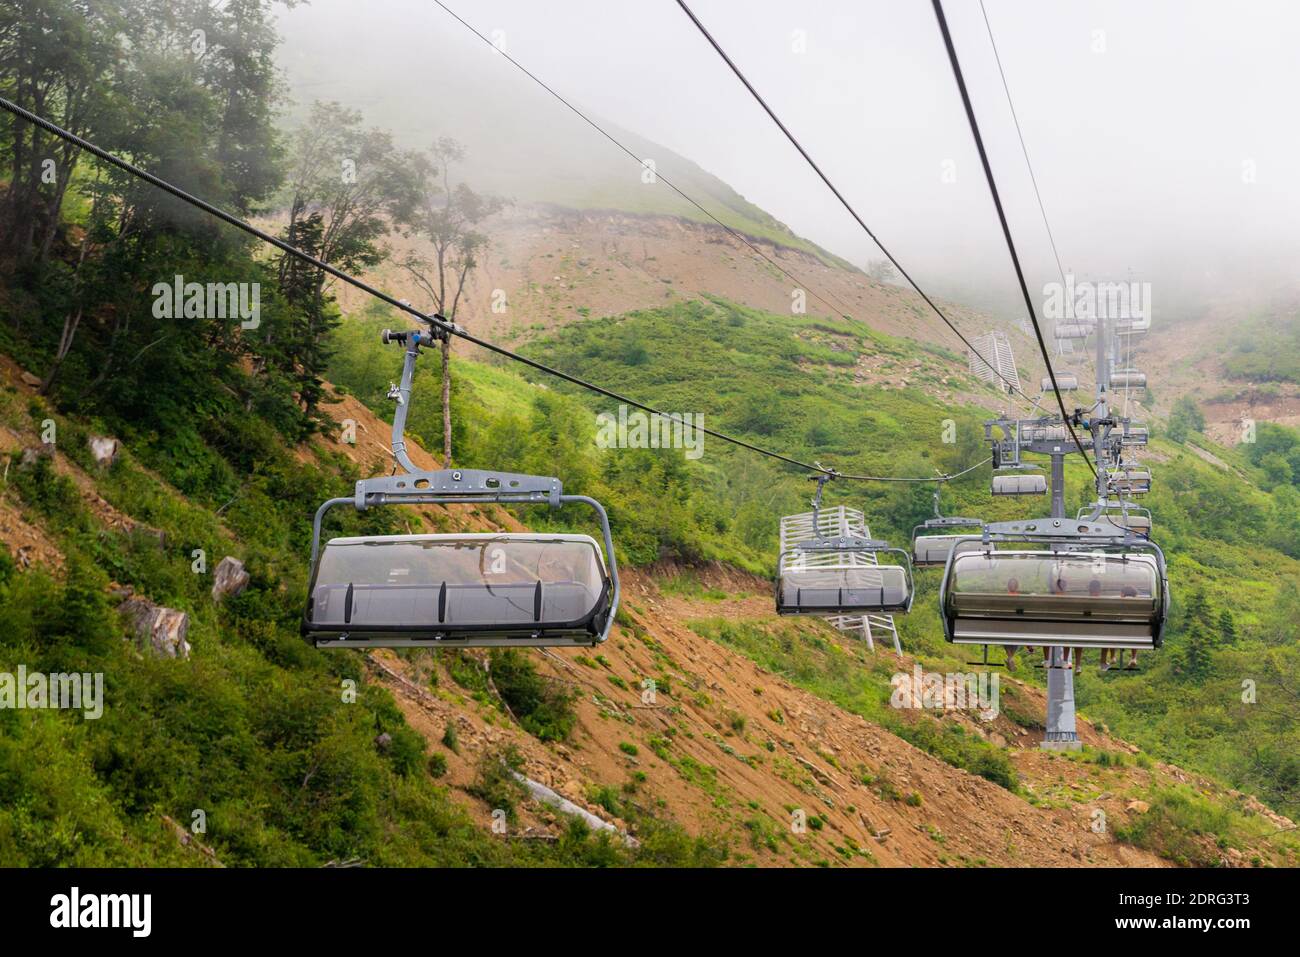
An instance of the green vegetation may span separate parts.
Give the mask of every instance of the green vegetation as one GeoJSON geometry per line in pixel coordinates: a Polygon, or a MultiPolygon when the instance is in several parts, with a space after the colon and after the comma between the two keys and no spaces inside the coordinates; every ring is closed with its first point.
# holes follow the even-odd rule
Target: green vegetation
{"type": "Polygon", "coordinates": [[[572,706],[575,694],[557,682],[539,675],[533,662],[524,652],[512,649],[493,652],[490,659],[492,680],[504,703],[522,727],[541,741],[563,741],[568,739],[578,718],[572,706]]]}
{"type": "Polygon", "coordinates": [[[872,655],[861,643],[839,637],[829,638],[827,626],[811,621],[791,621],[768,625],[750,622],[734,622],[714,618],[689,623],[695,633],[744,653],[768,670],[787,676],[791,682],[873,722],[956,767],[961,767],[1015,792],[1018,786],[1015,773],[1002,750],[966,733],[963,728],[927,712],[891,708],[891,679],[897,670],[897,661],[872,655]]]}
{"type": "Polygon", "coordinates": [[[1256,315],[1234,327],[1230,353],[1224,361],[1225,370],[1230,377],[1258,383],[1300,383],[1300,316],[1292,314],[1284,316],[1256,315]]]}
{"type": "Polygon", "coordinates": [[[1265,818],[1215,802],[1187,787],[1161,789],[1147,795],[1150,810],[1133,815],[1125,826],[1117,829],[1116,836],[1119,840],[1144,848],[1180,865],[1199,867],[1218,867],[1229,851],[1249,862],[1260,863],[1258,848],[1271,840],[1280,840],[1294,855],[1296,846],[1294,833],[1288,832],[1278,833],[1278,828],[1265,818]]]}

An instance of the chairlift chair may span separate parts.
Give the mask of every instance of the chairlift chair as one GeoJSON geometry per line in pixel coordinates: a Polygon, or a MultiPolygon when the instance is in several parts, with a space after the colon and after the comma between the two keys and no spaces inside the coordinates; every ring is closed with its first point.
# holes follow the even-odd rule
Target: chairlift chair
{"type": "MultiPolygon", "coordinates": [[[[944,565],[956,540],[968,538],[970,528],[982,528],[983,520],[960,517],[946,517],[941,514],[939,504],[940,492],[937,487],[934,493],[934,517],[916,526],[913,531],[913,546],[912,563],[914,567],[931,567],[944,565]],[[968,529],[966,533],[947,531],[961,528],[968,529]]],[[[962,544],[963,550],[971,544],[967,541],[962,544]]]]}
{"type": "Polygon", "coordinates": [[[1106,475],[1108,487],[1121,496],[1140,495],[1148,493],[1151,489],[1152,475],[1150,469],[1137,467],[1122,467],[1114,469],[1107,470],[1106,475]]]}
{"type": "Polygon", "coordinates": [[[1117,390],[1142,391],[1146,390],[1147,380],[1146,374],[1138,370],[1132,368],[1117,370],[1111,373],[1110,380],[1111,387],[1117,390]]]}
{"type": "Polygon", "coordinates": [[[1056,339],[1065,341],[1074,340],[1085,340],[1095,331],[1095,323],[1087,321],[1074,321],[1072,322],[1059,323],[1055,325],[1054,335],[1056,339]]]}
{"type": "Polygon", "coordinates": [[[1150,538],[1153,525],[1150,509],[1126,501],[1108,502],[1079,509],[1077,516],[1079,520],[1089,519],[1094,522],[1106,522],[1123,531],[1130,532],[1146,538],[1150,538]]]}
{"type": "Polygon", "coordinates": [[[974,551],[952,551],[946,566],[939,598],[946,640],[958,644],[982,644],[1149,649],[1161,646],[1168,610],[1169,596],[1164,555],[1156,544],[1108,523],[1048,518],[988,525],[981,536],[971,536],[980,547],[974,551]]]}
{"type": "Polygon", "coordinates": [[[309,590],[301,628],[303,635],[322,648],[421,647],[533,647],[595,645],[608,639],[621,593],[608,516],[599,502],[587,496],[564,494],[558,478],[471,469],[419,470],[410,460],[402,437],[416,355],[431,337],[418,332],[393,334],[385,331],[384,341],[405,343],[407,350],[393,426],[392,448],[402,473],[357,481],[353,496],[330,499],[320,506],[314,517],[309,590]],[[535,532],[420,534],[333,538],[321,545],[323,519],[332,508],[349,505],[361,512],[374,507],[455,503],[561,506],[573,502],[595,510],[601,528],[604,550],[588,535],[535,532]]]}
{"type": "Polygon", "coordinates": [[[1149,331],[1151,326],[1150,315],[1123,319],[1116,319],[1114,323],[1114,333],[1118,336],[1133,336],[1143,334],[1149,331]]]}
{"type": "Polygon", "coordinates": [[[1046,476],[1041,473],[1008,472],[1004,474],[993,474],[991,482],[991,494],[1015,496],[1047,494],[1048,488],[1046,476]]]}
{"type": "Polygon", "coordinates": [[[1123,432],[1121,438],[1121,442],[1123,446],[1141,448],[1147,446],[1149,434],[1147,427],[1131,426],[1127,426],[1123,432]]]}
{"type": "MultiPolygon", "coordinates": [[[[1060,391],[1077,391],[1079,388],[1079,382],[1077,376],[1071,372],[1056,372],[1056,384],[1060,391]]],[[[1045,393],[1052,391],[1053,386],[1051,376],[1044,376],[1041,380],[1040,392],[1045,393]]]]}
{"type": "Polygon", "coordinates": [[[835,474],[825,472],[814,477],[819,484],[813,502],[812,523],[813,537],[784,550],[779,556],[775,588],[775,604],[778,615],[857,615],[902,612],[910,611],[914,589],[908,551],[890,546],[886,541],[849,535],[824,535],[821,502],[823,486],[835,474]],[[898,556],[899,564],[880,564],[880,557],[890,554],[898,556]]]}

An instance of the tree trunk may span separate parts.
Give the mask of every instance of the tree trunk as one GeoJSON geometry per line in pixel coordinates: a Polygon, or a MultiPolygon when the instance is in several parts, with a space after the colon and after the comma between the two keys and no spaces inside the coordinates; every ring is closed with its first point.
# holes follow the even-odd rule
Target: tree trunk
{"type": "Polygon", "coordinates": [[[451,469],[452,439],[452,421],[450,401],[450,389],[451,385],[450,372],[450,336],[446,336],[441,343],[442,405],[443,429],[443,454],[444,468],[451,469]]]}

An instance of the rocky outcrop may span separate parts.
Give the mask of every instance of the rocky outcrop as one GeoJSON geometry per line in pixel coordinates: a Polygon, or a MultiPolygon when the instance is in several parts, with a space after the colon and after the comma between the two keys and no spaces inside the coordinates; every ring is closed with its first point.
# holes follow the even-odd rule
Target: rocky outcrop
{"type": "Polygon", "coordinates": [[[189,658],[191,647],[187,640],[189,621],[188,615],[181,611],[157,605],[142,597],[130,597],[118,609],[130,622],[141,650],[160,658],[189,658]]]}
{"type": "Polygon", "coordinates": [[[103,468],[109,468],[117,459],[122,446],[115,438],[100,436],[90,436],[87,441],[92,456],[97,465],[103,468]]]}
{"type": "Polygon", "coordinates": [[[219,563],[214,574],[214,581],[211,594],[214,601],[218,602],[228,596],[237,596],[243,592],[250,582],[250,576],[240,560],[231,556],[226,556],[219,563]]]}
{"type": "Polygon", "coordinates": [[[53,443],[43,443],[37,446],[29,447],[23,450],[20,462],[20,468],[31,468],[42,459],[54,459],[55,447],[53,443]]]}

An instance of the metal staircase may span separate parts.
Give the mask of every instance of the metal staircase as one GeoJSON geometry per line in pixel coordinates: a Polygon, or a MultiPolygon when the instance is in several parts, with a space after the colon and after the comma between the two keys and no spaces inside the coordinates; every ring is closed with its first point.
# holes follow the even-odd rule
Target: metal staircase
{"type": "Polygon", "coordinates": [[[985,382],[998,382],[1006,391],[1019,390],[1020,384],[1011,344],[1006,334],[1000,331],[992,331],[974,339],[972,343],[973,348],[969,354],[969,368],[972,373],[985,382]],[[996,365],[996,369],[984,358],[989,357],[996,365]]]}

